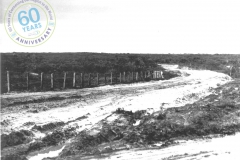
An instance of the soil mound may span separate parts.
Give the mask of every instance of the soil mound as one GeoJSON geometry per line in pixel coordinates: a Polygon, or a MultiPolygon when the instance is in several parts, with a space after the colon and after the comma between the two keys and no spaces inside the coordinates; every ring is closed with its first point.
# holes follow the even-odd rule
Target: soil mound
{"type": "Polygon", "coordinates": [[[30,142],[32,138],[33,134],[31,131],[25,130],[21,130],[19,131],[15,131],[9,134],[10,135],[4,134],[2,134],[1,137],[1,147],[3,148],[7,147],[14,146],[25,143],[30,142]]]}
{"type": "Polygon", "coordinates": [[[36,125],[31,128],[34,129],[35,129],[39,131],[44,132],[46,131],[55,129],[57,127],[62,126],[66,123],[62,122],[51,122],[53,123],[49,123],[44,125],[39,126],[41,125],[36,125]]]}
{"type": "Polygon", "coordinates": [[[3,160],[28,160],[25,156],[15,155],[7,155],[7,156],[0,158],[3,160]]]}
{"type": "Polygon", "coordinates": [[[111,115],[116,118],[112,121],[102,121],[102,123],[98,125],[98,131],[94,134],[89,134],[94,131],[83,131],[77,135],[73,143],[66,147],[62,152],[58,158],[59,159],[69,156],[77,155],[100,154],[104,153],[105,151],[103,146],[107,147],[109,151],[118,150],[119,146],[117,144],[121,143],[125,145],[136,146],[134,147],[150,145],[159,142],[163,142],[161,147],[165,147],[174,143],[174,139],[187,139],[202,138],[205,136],[213,134],[230,135],[240,131],[240,104],[240,87],[239,83],[236,84],[230,83],[216,89],[214,93],[192,104],[188,104],[182,107],[170,108],[156,112],[152,114],[146,113],[148,112],[144,110],[133,112],[119,108],[111,115]]]}

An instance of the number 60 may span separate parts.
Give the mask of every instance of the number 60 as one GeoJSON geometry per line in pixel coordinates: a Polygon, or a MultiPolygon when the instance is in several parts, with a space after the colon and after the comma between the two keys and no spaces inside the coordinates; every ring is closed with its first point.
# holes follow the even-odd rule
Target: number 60
{"type": "Polygon", "coordinates": [[[23,26],[25,26],[29,24],[29,19],[30,19],[31,22],[36,23],[40,20],[40,15],[37,9],[35,8],[31,8],[28,12],[28,14],[29,18],[27,16],[22,16],[21,18],[21,14],[27,14],[27,12],[26,11],[22,11],[18,13],[18,19],[19,23],[23,26]],[[32,11],[35,11],[37,18],[35,21],[32,16],[32,11]],[[23,19],[27,20],[25,21],[27,22],[23,23],[23,19]]]}

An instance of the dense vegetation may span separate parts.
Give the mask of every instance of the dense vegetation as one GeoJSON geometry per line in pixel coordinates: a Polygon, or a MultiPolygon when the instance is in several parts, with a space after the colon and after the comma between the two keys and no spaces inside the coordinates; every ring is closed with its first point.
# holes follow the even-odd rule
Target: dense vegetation
{"type": "Polygon", "coordinates": [[[158,66],[153,59],[149,56],[142,56],[126,54],[117,55],[115,54],[107,54],[85,53],[80,53],[78,54],[74,53],[62,54],[56,53],[52,54],[48,53],[40,54],[23,54],[10,54],[12,55],[4,54],[2,56],[2,66],[3,72],[7,70],[21,72],[29,71],[34,72],[45,72],[49,73],[52,72],[75,71],[90,73],[98,72],[99,73],[105,73],[111,71],[115,72],[132,71],[138,71],[149,70],[158,66]]]}
{"type": "Polygon", "coordinates": [[[240,66],[240,55],[214,54],[216,55],[200,54],[118,54],[96,53],[43,53],[39,54],[27,53],[17,53],[7,54],[1,53],[1,61],[2,75],[6,70],[17,72],[24,72],[28,71],[33,72],[45,72],[49,73],[51,72],[74,71],[78,71],[87,73],[92,72],[105,73],[111,71],[121,72],[126,71],[139,71],[150,70],[157,67],[157,63],[174,64],[178,64],[182,66],[187,66],[193,68],[199,69],[220,70],[224,71],[230,70],[226,66],[232,65],[234,66],[232,70],[234,73],[237,72],[240,66]]]}

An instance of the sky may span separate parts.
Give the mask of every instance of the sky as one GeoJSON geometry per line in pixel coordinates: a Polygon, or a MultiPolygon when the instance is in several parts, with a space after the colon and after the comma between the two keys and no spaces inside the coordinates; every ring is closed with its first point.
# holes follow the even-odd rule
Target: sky
{"type": "Polygon", "coordinates": [[[55,12],[56,18],[56,28],[51,38],[45,43],[36,47],[23,47],[13,42],[8,36],[4,28],[3,21],[3,15],[12,0],[0,0],[1,11],[0,16],[0,52],[96,52],[119,53],[207,53],[211,54],[220,53],[240,54],[240,0],[47,0],[55,12]]]}

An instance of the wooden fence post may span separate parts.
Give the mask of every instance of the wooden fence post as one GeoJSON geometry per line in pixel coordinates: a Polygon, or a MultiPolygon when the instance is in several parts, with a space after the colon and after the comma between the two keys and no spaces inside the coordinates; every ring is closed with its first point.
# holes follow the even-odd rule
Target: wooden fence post
{"type": "Polygon", "coordinates": [[[73,88],[77,87],[76,86],[76,72],[74,72],[73,75],[73,88]]]}
{"type": "Polygon", "coordinates": [[[54,87],[54,82],[53,79],[54,81],[54,76],[52,72],[51,75],[51,88],[53,91],[54,87]]]}
{"type": "Polygon", "coordinates": [[[11,89],[10,88],[10,74],[8,70],[7,72],[7,85],[8,91],[9,93],[11,89]]]}
{"type": "Polygon", "coordinates": [[[136,81],[138,81],[138,72],[136,72],[136,81]]]}
{"type": "Polygon", "coordinates": [[[29,90],[29,72],[27,72],[27,90],[29,90]]]}
{"type": "Polygon", "coordinates": [[[232,70],[233,66],[230,66],[230,74],[229,74],[231,78],[232,74],[232,70]]]}
{"type": "Polygon", "coordinates": [[[84,88],[84,75],[85,74],[81,73],[81,87],[84,88]]]}
{"type": "Polygon", "coordinates": [[[113,84],[113,76],[111,71],[111,84],[113,84]]]}
{"type": "Polygon", "coordinates": [[[122,81],[122,77],[120,72],[120,84],[122,81]]]}
{"type": "Polygon", "coordinates": [[[43,72],[41,72],[41,86],[40,87],[42,91],[43,89],[43,72]]]}
{"type": "Polygon", "coordinates": [[[65,71],[64,73],[63,85],[63,89],[67,88],[66,87],[66,77],[67,73],[65,71]]]}
{"type": "Polygon", "coordinates": [[[97,72],[97,87],[99,84],[99,74],[97,72]]]}
{"type": "Polygon", "coordinates": [[[125,84],[126,80],[126,75],[124,71],[123,73],[123,81],[125,84]]]}
{"type": "Polygon", "coordinates": [[[91,86],[91,73],[89,73],[88,82],[88,86],[91,86]]]}
{"type": "Polygon", "coordinates": [[[160,71],[161,79],[164,79],[162,70],[161,73],[160,71]]]}
{"type": "Polygon", "coordinates": [[[105,73],[104,75],[104,80],[105,86],[107,83],[107,77],[105,73]]]}

